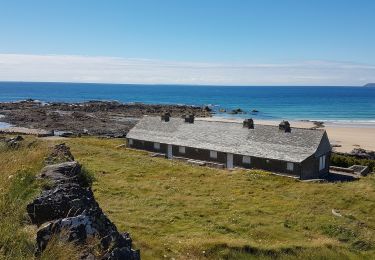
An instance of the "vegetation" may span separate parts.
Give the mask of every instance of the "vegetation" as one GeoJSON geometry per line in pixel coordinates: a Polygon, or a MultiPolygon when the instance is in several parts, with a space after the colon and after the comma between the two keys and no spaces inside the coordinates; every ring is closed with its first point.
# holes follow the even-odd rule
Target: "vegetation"
{"type": "MultiPolygon", "coordinates": [[[[33,138],[25,137],[26,139],[21,146],[16,149],[8,148],[4,145],[0,146],[0,246],[0,259],[33,259],[34,257],[36,227],[29,224],[29,220],[26,214],[26,206],[29,201],[40,192],[40,187],[46,183],[36,181],[35,176],[43,166],[43,160],[48,152],[48,146],[46,142],[38,141],[33,138]]],[[[47,250],[41,255],[41,259],[74,259],[78,254],[77,248],[70,244],[56,242],[49,245],[47,250]]]]}
{"type": "Polygon", "coordinates": [[[370,172],[375,171],[375,160],[365,159],[359,159],[353,156],[348,155],[344,155],[338,154],[333,153],[331,157],[331,164],[334,166],[345,167],[349,167],[353,165],[361,165],[368,166],[370,171],[370,172]]]}
{"type": "MultiPolygon", "coordinates": [[[[136,248],[141,249],[142,259],[256,259],[373,259],[375,255],[375,176],[368,176],[355,182],[337,183],[305,183],[284,177],[275,176],[266,172],[241,170],[229,171],[192,166],[182,162],[151,157],[146,152],[117,148],[124,141],[120,140],[89,138],[76,138],[67,140],[73,154],[84,166],[86,171],[93,174],[88,176],[88,181],[94,180],[93,187],[96,198],[103,209],[121,230],[130,232],[136,248]],[[341,217],[332,214],[332,208],[341,213],[341,217]]],[[[33,177],[43,166],[42,161],[52,143],[28,137],[24,144],[17,150],[0,150],[0,258],[11,259],[28,259],[33,258],[35,227],[29,226],[25,213],[25,206],[39,191],[40,184],[33,177]]],[[[41,258],[49,260],[52,255],[56,259],[75,259],[78,248],[55,241],[41,258]]]]}
{"type": "Polygon", "coordinates": [[[140,248],[143,259],[168,258],[184,259],[197,258],[221,259],[246,258],[284,259],[293,258],[309,259],[324,258],[354,259],[374,257],[375,201],[375,177],[370,176],[355,182],[339,183],[304,183],[288,178],[275,176],[263,171],[228,171],[187,165],[186,163],[151,157],[145,152],[114,147],[123,144],[121,140],[88,139],[71,139],[69,143],[72,153],[87,169],[95,174],[94,192],[98,201],[104,210],[120,229],[131,233],[136,248],[140,248]],[[343,217],[338,217],[332,214],[332,209],[338,210],[343,217]]]}

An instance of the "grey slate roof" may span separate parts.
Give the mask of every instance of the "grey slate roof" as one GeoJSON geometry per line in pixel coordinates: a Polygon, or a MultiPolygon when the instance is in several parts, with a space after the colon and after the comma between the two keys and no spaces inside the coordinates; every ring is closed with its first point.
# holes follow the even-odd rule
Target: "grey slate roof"
{"type": "Polygon", "coordinates": [[[127,133],[127,138],[196,148],[250,156],[294,162],[301,162],[315,153],[325,133],[323,130],[314,130],[298,128],[292,128],[291,133],[286,133],[278,129],[278,126],[260,125],[255,124],[254,129],[243,128],[242,124],[231,122],[196,120],[193,124],[185,123],[183,118],[170,118],[169,122],[161,121],[160,117],[153,117],[145,116],[127,133]]]}

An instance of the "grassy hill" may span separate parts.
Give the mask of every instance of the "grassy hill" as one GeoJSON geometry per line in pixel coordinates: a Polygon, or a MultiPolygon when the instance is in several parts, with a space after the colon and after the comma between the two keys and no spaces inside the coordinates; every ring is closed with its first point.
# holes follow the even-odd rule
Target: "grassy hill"
{"type": "MultiPolygon", "coordinates": [[[[355,182],[341,183],[304,183],[284,177],[278,177],[262,171],[228,171],[188,165],[181,162],[151,157],[145,152],[116,148],[123,141],[91,138],[77,138],[67,140],[73,154],[96,179],[93,188],[96,197],[102,208],[121,230],[130,232],[136,248],[141,249],[142,259],[259,259],[373,259],[375,255],[375,176],[370,176],[355,182]],[[332,215],[332,209],[339,211],[343,217],[332,215]]],[[[33,234],[35,230],[28,226],[25,216],[25,205],[38,191],[40,184],[31,177],[42,168],[42,160],[53,142],[28,138],[23,147],[14,151],[0,149],[0,258],[17,259],[32,257],[33,234]]],[[[58,254],[64,246],[58,245],[51,248],[49,253],[58,254]]],[[[74,247],[67,245],[65,250],[74,256],[74,247]]],[[[48,251],[44,258],[48,259],[48,251]]]]}

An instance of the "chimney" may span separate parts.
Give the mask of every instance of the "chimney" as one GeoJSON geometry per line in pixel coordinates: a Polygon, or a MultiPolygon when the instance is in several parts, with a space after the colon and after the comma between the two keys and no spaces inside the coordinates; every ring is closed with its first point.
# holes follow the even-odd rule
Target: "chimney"
{"type": "Polygon", "coordinates": [[[290,123],[288,121],[284,121],[284,119],[279,125],[279,130],[286,132],[291,132],[291,130],[290,123]]]}
{"type": "Polygon", "coordinates": [[[252,118],[248,118],[250,119],[245,119],[243,122],[243,127],[246,128],[250,129],[254,129],[254,122],[252,118]]]}
{"type": "Polygon", "coordinates": [[[166,112],[168,113],[164,113],[161,117],[161,120],[165,122],[169,122],[170,121],[170,117],[171,117],[170,113],[166,112]]]}
{"type": "Polygon", "coordinates": [[[184,117],[185,121],[185,123],[189,123],[193,124],[194,122],[194,116],[192,113],[191,115],[187,115],[184,117]]]}

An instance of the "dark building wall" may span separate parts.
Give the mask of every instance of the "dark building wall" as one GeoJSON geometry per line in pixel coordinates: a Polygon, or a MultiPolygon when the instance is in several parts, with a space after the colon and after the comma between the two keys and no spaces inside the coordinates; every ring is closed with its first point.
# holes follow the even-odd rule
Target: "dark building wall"
{"type": "Polygon", "coordinates": [[[319,158],[315,158],[315,156],[311,156],[305,160],[301,163],[302,167],[301,175],[301,179],[308,179],[315,178],[319,178],[319,158]]]}
{"type": "MultiPolygon", "coordinates": [[[[267,159],[263,158],[251,157],[251,163],[249,164],[243,163],[243,155],[233,154],[233,163],[235,167],[250,168],[261,169],[270,171],[274,172],[285,173],[300,176],[302,171],[302,167],[300,164],[296,163],[293,164],[293,171],[287,171],[287,162],[284,161],[267,159]]],[[[190,147],[185,147],[185,153],[179,153],[179,146],[172,145],[173,156],[178,156],[192,159],[215,162],[226,164],[227,158],[227,154],[222,152],[217,152],[217,159],[210,157],[210,150],[199,149],[190,147]]],[[[160,144],[160,150],[154,150],[154,142],[141,141],[133,139],[133,143],[130,147],[154,152],[167,153],[167,144],[160,144]]],[[[303,173],[307,176],[312,176],[315,174],[307,172],[311,166],[312,161],[306,161],[306,165],[304,166],[305,172],[303,173]]],[[[318,169],[319,165],[319,160],[318,164],[315,169],[318,169]]]]}
{"type": "Polygon", "coordinates": [[[329,173],[330,160],[331,152],[329,152],[325,154],[321,154],[318,158],[314,155],[311,156],[302,162],[301,180],[302,179],[314,179],[319,178],[323,175],[329,173]],[[325,168],[319,171],[319,164],[320,156],[323,156],[321,155],[326,155],[326,157],[325,168]]]}
{"type": "MultiPolygon", "coordinates": [[[[287,162],[285,161],[267,159],[263,158],[253,157],[250,156],[250,160],[251,160],[250,164],[244,163],[243,162],[243,155],[235,154],[233,156],[233,163],[235,167],[238,167],[250,169],[250,168],[267,170],[269,171],[289,174],[298,176],[299,177],[301,173],[301,165],[298,163],[293,163],[293,171],[291,171],[287,170],[287,162]]],[[[223,153],[224,159],[223,161],[226,162],[226,155],[227,154],[223,153]]]]}
{"type": "Polygon", "coordinates": [[[166,153],[167,149],[167,144],[160,144],[160,149],[155,149],[154,146],[154,142],[145,141],[133,139],[133,143],[134,144],[130,145],[128,140],[128,147],[145,150],[158,153],[166,153]]]}
{"type": "MultiPolygon", "coordinates": [[[[234,154],[233,159],[234,166],[238,167],[247,168],[252,168],[252,164],[251,163],[249,164],[243,163],[243,157],[242,155],[234,154]]],[[[251,159],[252,161],[252,158],[251,159]]]]}
{"type": "Polygon", "coordinates": [[[293,171],[291,171],[287,170],[287,162],[285,161],[276,160],[261,158],[255,157],[251,157],[251,168],[262,169],[274,172],[284,173],[293,175],[300,176],[301,170],[301,165],[297,163],[293,163],[293,171]]]}
{"type": "MultiPolygon", "coordinates": [[[[173,145],[172,148],[172,152],[173,156],[177,156],[184,157],[192,159],[222,163],[226,164],[226,153],[221,152],[217,152],[217,158],[211,158],[210,155],[210,150],[198,149],[197,148],[185,147],[185,153],[180,153],[179,150],[179,146],[173,145]]],[[[160,150],[155,149],[154,146],[154,142],[152,142],[137,140],[133,139],[133,144],[131,145],[130,146],[128,141],[128,146],[132,148],[140,149],[149,151],[153,152],[166,153],[167,151],[167,146],[169,145],[161,143],[160,146],[160,150]]]]}
{"type": "Polygon", "coordinates": [[[179,146],[173,146],[173,155],[176,156],[186,157],[187,158],[199,160],[216,162],[221,163],[226,163],[226,153],[218,152],[217,153],[217,158],[211,158],[210,155],[210,150],[200,149],[189,147],[185,147],[185,153],[179,153],[179,146]]]}

